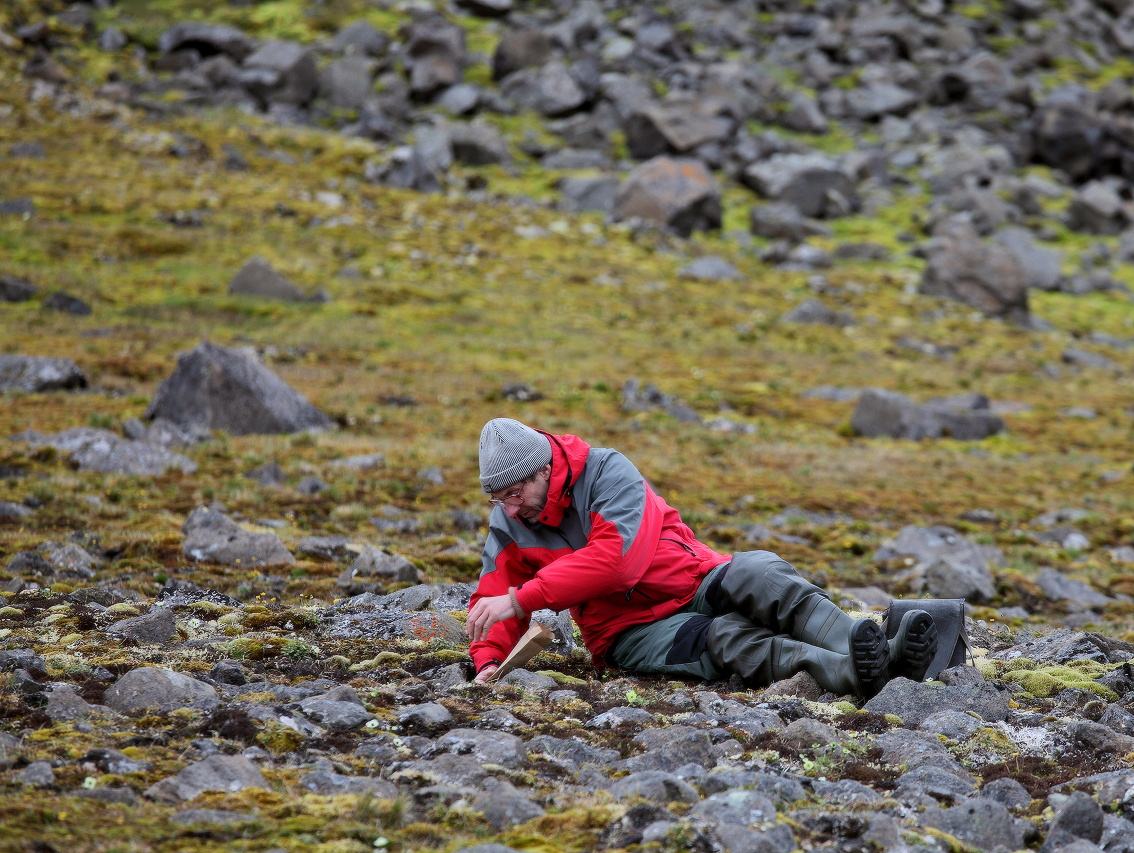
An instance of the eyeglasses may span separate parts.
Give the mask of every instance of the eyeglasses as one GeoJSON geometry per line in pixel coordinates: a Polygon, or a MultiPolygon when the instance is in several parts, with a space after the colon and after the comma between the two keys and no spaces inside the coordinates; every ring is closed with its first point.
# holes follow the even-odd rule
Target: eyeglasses
{"type": "Polygon", "coordinates": [[[504,507],[510,503],[521,504],[523,501],[522,491],[523,487],[527,480],[525,480],[516,485],[515,491],[511,492],[501,499],[493,498],[489,498],[489,503],[494,506],[504,507]]]}

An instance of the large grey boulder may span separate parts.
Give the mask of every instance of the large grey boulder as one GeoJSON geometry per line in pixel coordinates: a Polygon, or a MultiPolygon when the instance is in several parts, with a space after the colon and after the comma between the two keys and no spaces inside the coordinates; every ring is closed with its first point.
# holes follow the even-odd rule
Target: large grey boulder
{"type": "Polygon", "coordinates": [[[501,84],[502,93],[522,106],[536,111],[547,117],[560,117],[576,112],[590,100],[592,94],[578,77],[565,63],[558,59],[553,59],[542,66],[523,68],[508,76],[501,84]]]}
{"type": "Polygon", "coordinates": [[[147,798],[167,803],[177,803],[193,799],[206,791],[217,791],[235,793],[250,787],[268,789],[269,785],[261,772],[252,761],[243,756],[232,756],[217,754],[189,765],[177,774],[151,785],[144,793],[147,798]]]}
{"type": "Polygon", "coordinates": [[[37,287],[27,280],[14,276],[0,274],[0,302],[24,302],[32,299],[38,291],[37,287]]]}
{"type": "Polygon", "coordinates": [[[1077,182],[1086,179],[1096,168],[1101,142],[1106,136],[1102,122],[1090,107],[1089,103],[1064,98],[1057,101],[1046,103],[1036,110],[1032,119],[1033,152],[1036,159],[1045,164],[1061,170],[1077,182]]]}
{"type": "Polygon", "coordinates": [[[336,51],[354,55],[365,55],[378,57],[385,54],[390,44],[390,39],[388,35],[366,20],[358,20],[347,25],[340,30],[331,41],[331,48],[336,51]]]}
{"type": "Polygon", "coordinates": [[[293,41],[271,40],[261,45],[251,54],[244,59],[244,71],[241,77],[245,87],[264,102],[288,104],[300,106],[307,104],[314,96],[318,87],[318,74],[313,56],[301,45],[293,41]]]}
{"type": "Polygon", "coordinates": [[[493,78],[498,81],[521,69],[532,66],[539,66],[548,61],[552,55],[553,41],[543,30],[533,27],[523,27],[505,33],[498,42],[493,55],[493,78]]]}
{"type": "Polygon", "coordinates": [[[196,473],[197,464],[181,454],[145,442],[129,440],[107,430],[77,426],[53,435],[44,435],[33,431],[13,437],[27,441],[32,447],[51,446],[61,453],[68,454],[71,462],[78,471],[143,476],[159,475],[172,468],[178,469],[187,474],[196,473]]]}
{"type": "Polygon", "coordinates": [[[152,667],[140,667],[126,673],[104,692],[104,703],[113,710],[128,714],[149,710],[171,711],[202,700],[215,700],[217,696],[216,690],[211,686],[183,674],[152,667]]]}
{"type": "Polygon", "coordinates": [[[348,110],[359,110],[373,93],[374,62],[360,56],[351,56],[346,58],[332,61],[320,71],[318,81],[318,92],[320,97],[324,99],[334,108],[348,110]]]}
{"type": "Polygon", "coordinates": [[[767,199],[793,205],[804,217],[831,218],[852,213],[857,204],[854,181],[833,158],[815,154],[778,154],[750,165],[740,174],[741,181],[767,199]]]}
{"type": "Polygon", "coordinates": [[[478,121],[465,124],[454,124],[449,130],[449,142],[454,160],[472,166],[496,164],[508,164],[511,160],[511,155],[506,141],[499,131],[491,125],[478,121]]]}
{"type": "Polygon", "coordinates": [[[107,634],[124,638],[138,643],[162,645],[170,641],[176,634],[174,614],[171,609],[164,607],[154,607],[146,614],[116,621],[106,628],[107,634]]]}
{"type": "Polygon", "coordinates": [[[888,115],[905,115],[912,111],[921,102],[921,97],[915,92],[891,83],[877,82],[846,92],[845,99],[847,109],[854,117],[868,121],[876,121],[888,115]]]}
{"type": "Polygon", "coordinates": [[[382,581],[396,583],[418,583],[420,579],[418,569],[409,561],[400,555],[366,544],[359,555],[341,575],[337,582],[338,586],[349,590],[353,595],[374,591],[360,587],[375,581],[382,581]]]}
{"type": "Polygon", "coordinates": [[[687,237],[695,230],[712,230],[720,227],[722,214],[719,189],[707,168],[698,160],[661,157],[653,158],[634,169],[619,188],[615,203],[614,215],[617,220],[637,217],[670,227],[681,236],[687,237]]]}
{"type": "Polygon", "coordinates": [[[438,752],[447,752],[459,755],[470,755],[482,764],[489,763],[509,768],[517,768],[527,759],[528,750],[522,738],[507,733],[464,728],[454,729],[435,740],[435,747],[438,752]]]}
{"type": "Polygon", "coordinates": [[[700,799],[695,789],[689,784],[673,774],[661,771],[644,771],[631,774],[615,782],[610,789],[611,795],[616,799],[640,798],[654,803],[665,804],[672,801],[687,803],[697,803],[700,799]]]}
{"type": "Polygon", "coordinates": [[[432,611],[410,612],[398,610],[378,610],[372,607],[360,607],[356,609],[341,610],[333,608],[324,613],[323,635],[332,639],[413,639],[458,644],[468,643],[463,624],[447,613],[432,611]]]}
{"type": "Polygon", "coordinates": [[[960,440],[979,440],[996,434],[1006,429],[1003,420],[986,408],[964,410],[940,403],[918,404],[898,392],[874,388],[862,390],[852,416],[851,427],[856,434],[871,437],[907,438],[913,440],[948,437],[960,440]]]}
{"type": "Polygon", "coordinates": [[[644,159],[668,153],[684,154],[702,145],[725,139],[733,131],[733,121],[720,114],[721,103],[708,99],[684,96],[667,98],[663,103],[650,103],[633,112],[622,124],[631,156],[644,159]]]}
{"type": "Polygon", "coordinates": [[[1046,291],[1059,291],[1064,276],[1062,271],[1063,253],[1057,250],[1046,248],[1037,244],[1031,232],[1027,228],[1010,227],[998,231],[994,237],[995,242],[1008,251],[1014,258],[1024,274],[1028,288],[1046,291]]]}
{"type": "Polygon", "coordinates": [[[287,301],[306,301],[306,297],[301,290],[275,270],[268,261],[257,255],[246,261],[230,281],[228,287],[228,293],[234,295],[243,295],[287,301]]]}
{"type": "Polygon", "coordinates": [[[831,236],[831,229],[821,222],[804,216],[796,205],[785,202],[774,202],[751,207],[749,214],[749,230],[753,235],[775,240],[787,240],[793,242],[801,242],[811,236],[831,236]]]}
{"type": "Polygon", "coordinates": [[[145,413],[146,419],[163,417],[183,427],[193,427],[206,430],[224,430],[237,435],[267,433],[285,433],[330,427],[331,420],[312,406],[305,398],[261,364],[251,350],[225,348],[208,342],[203,342],[193,350],[180,356],[175,370],[158,388],[145,413]]]}
{"type": "Polygon", "coordinates": [[[88,383],[87,376],[70,358],[9,355],[0,354],[0,392],[21,391],[33,393],[86,387],[88,383]]]}
{"type": "Polygon", "coordinates": [[[951,528],[945,526],[921,527],[911,525],[903,528],[894,539],[886,541],[874,554],[874,561],[882,562],[903,558],[912,566],[900,576],[920,592],[927,592],[934,598],[962,598],[975,601],[990,600],[997,590],[988,565],[1003,562],[1003,552],[992,546],[976,545],[951,528]]]}
{"type": "Polygon", "coordinates": [[[569,176],[560,180],[557,185],[561,195],[560,207],[567,212],[597,211],[610,214],[614,207],[620,182],[616,177],[599,176],[593,177],[581,177],[569,176]]]}
{"type": "Polygon", "coordinates": [[[935,714],[945,711],[956,711],[974,714],[982,720],[992,722],[1005,720],[1009,712],[1011,695],[988,681],[955,686],[948,686],[932,683],[921,683],[903,678],[894,678],[862,707],[871,712],[898,716],[907,727],[917,727],[935,714]]]}
{"type": "Polygon", "coordinates": [[[493,778],[485,779],[482,791],[471,804],[472,809],[483,814],[487,822],[497,830],[503,830],[509,827],[529,821],[544,814],[544,809],[526,797],[509,782],[493,778]]]}
{"type": "Polygon", "coordinates": [[[223,514],[203,507],[197,507],[187,518],[182,528],[184,536],[182,551],[188,557],[196,561],[238,566],[281,565],[295,564],[295,559],[275,534],[246,531],[223,514]]]}
{"type": "Polygon", "coordinates": [[[952,299],[974,307],[988,315],[1023,323],[1028,320],[1027,278],[1023,269],[1012,253],[997,245],[984,243],[970,225],[958,220],[950,220],[937,230],[926,251],[927,261],[920,288],[922,294],[952,299]]]}
{"type": "Polygon", "coordinates": [[[256,40],[234,27],[226,25],[214,25],[196,22],[184,22],[175,25],[161,35],[158,41],[158,49],[164,53],[192,50],[204,58],[223,53],[239,63],[256,49],[256,40]]]}
{"type": "Polygon", "coordinates": [[[1067,215],[1067,225],[1071,230],[1098,235],[1112,235],[1120,233],[1129,222],[1133,212],[1129,204],[1125,202],[1119,192],[1123,185],[1109,181],[1092,181],[1082,187],[1068,206],[1067,215]]]}
{"type": "Polygon", "coordinates": [[[464,29],[437,14],[416,21],[407,27],[404,33],[405,47],[405,60],[409,72],[411,93],[418,98],[428,98],[440,90],[460,82],[466,55],[466,39],[464,29]]]}

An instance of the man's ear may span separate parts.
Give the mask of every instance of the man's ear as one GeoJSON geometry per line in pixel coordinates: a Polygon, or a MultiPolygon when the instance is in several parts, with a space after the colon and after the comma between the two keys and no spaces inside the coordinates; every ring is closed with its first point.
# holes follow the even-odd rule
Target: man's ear
{"type": "Polygon", "coordinates": [[[550,479],[552,467],[550,463],[542,467],[538,473],[545,478],[550,479]]]}

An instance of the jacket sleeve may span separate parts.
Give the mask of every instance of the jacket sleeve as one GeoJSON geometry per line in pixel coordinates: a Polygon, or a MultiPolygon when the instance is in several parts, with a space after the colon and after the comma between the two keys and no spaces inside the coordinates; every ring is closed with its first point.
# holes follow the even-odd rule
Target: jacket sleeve
{"type": "MultiPolygon", "coordinates": [[[[506,595],[510,586],[518,586],[532,577],[531,571],[526,568],[518,549],[507,533],[495,527],[491,527],[482,558],[483,565],[482,572],[477,588],[471,596],[469,605],[470,609],[480,598],[506,595]]],[[[529,627],[531,610],[526,610],[529,617],[521,622],[515,618],[504,619],[493,626],[484,640],[470,644],[470,654],[477,672],[492,661],[502,661],[511,652],[519,638],[529,627]]]]}
{"type": "Polygon", "coordinates": [[[589,493],[579,505],[589,506],[591,527],[587,543],[583,548],[560,557],[542,568],[536,576],[517,590],[517,598],[522,608],[528,612],[544,608],[562,610],[591,599],[628,591],[640,580],[653,559],[661,533],[664,515],[658,502],[633,464],[621,454],[613,453],[601,461],[599,470],[589,477],[589,493]]]}

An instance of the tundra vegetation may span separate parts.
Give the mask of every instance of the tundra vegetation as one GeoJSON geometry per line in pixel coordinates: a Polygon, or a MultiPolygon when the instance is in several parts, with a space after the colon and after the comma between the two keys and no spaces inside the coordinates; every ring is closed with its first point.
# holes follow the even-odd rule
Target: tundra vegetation
{"type": "MultiPolygon", "coordinates": [[[[477,2],[134,0],[69,5],[51,0],[7,0],[0,16],[0,356],[69,358],[83,378],[49,391],[4,386],[0,408],[0,849],[19,851],[286,851],[453,850],[490,841],[521,850],[658,849],[998,849],[1082,839],[1134,851],[1125,793],[1084,786],[1106,810],[1109,843],[1070,827],[1071,781],[1131,768],[1134,631],[1134,277],[1125,142],[1134,67],[1121,2],[881,3],[888,25],[867,32],[865,4],[748,2],[684,4],[477,2]],[[720,550],[774,549],[852,610],[878,609],[884,596],[966,597],[978,665],[931,689],[1002,697],[1005,713],[969,707],[975,727],[937,722],[939,754],[893,745],[919,726],[897,706],[866,709],[796,684],[763,694],[735,682],[696,686],[596,670],[569,631],[522,676],[492,688],[466,683],[460,590],[477,579],[488,508],[476,482],[479,427],[499,415],[622,450],[705,541],[720,550]],[[328,429],[261,434],[215,429],[174,446],[185,460],[153,474],[94,466],[47,437],[72,428],[142,432],[158,387],[201,342],[254,351],[256,359],[328,417],[328,429]],[[729,127],[715,148],[684,149],[671,133],[655,153],[701,159],[717,187],[720,227],[693,228],[564,203],[569,180],[628,177],[651,108],[681,109],[680,86],[730,62],[761,68],[760,106],[692,115],[729,127]],[[584,11],[599,16],[590,42],[548,43],[572,65],[649,82],[646,99],[570,167],[572,123],[492,74],[499,41],[524,22],[550,31],[584,11]],[[175,24],[229,25],[256,42],[302,44],[317,71],[354,54],[333,39],[359,20],[387,38],[369,60],[366,103],[335,107],[328,92],[290,103],[234,58],[232,88],[188,78],[210,56],[162,49],[175,24]],[[938,285],[1010,224],[1057,253],[1052,279],[997,307],[938,285]],[[844,179],[802,223],[809,235],[785,241],[754,224],[772,189],[753,169],[785,154],[817,155],[844,179]],[[455,80],[478,91],[479,106],[446,114],[441,90],[403,91],[424,61],[407,46],[433,7],[465,35],[455,80]],[[870,387],[903,394],[920,418],[976,408],[1003,424],[979,439],[953,425],[901,437],[864,435],[854,397],[870,387]],[[187,517],[203,506],[202,530],[224,523],[278,538],[285,559],[215,562],[188,549],[187,517]],[[387,631],[335,630],[349,596],[400,593],[424,585],[455,593],[440,610],[406,606],[387,631]],[[189,675],[216,694],[131,712],[114,685],[148,667],[189,675]],[[1027,792],[999,839],[966,835],[954,813],[1007,776],[1027,792]],[[1046,99],[1064,92],[1113,146],[1079,169],[1076,147],[1057,154],[1046,99]],[[154,787],[217,755],[249,761],[229,790],[154,787]],[[742,839],[701,800],[724,791],[771,796],[772,812],[744,823],[742,839]],[[451,135],[431,193],[390,178],[438,132],[451,135]],[[231,281],[256,256],[299,293],[296,299],[232,292],[231,281]],[[483,164],[454,144],[453,127],[477,124],[505,146],[483,164]],[[479,771],[459,781],[419,766],[449,752],[475,755],[479,771]],[[964,790],[917,782],[909,774],[932,765],[949,768],[964,790]],[[659,794],[618,782],[681,767],[659,794]],[[854,111],[896,81],[913,101],[854,111]],[[880,796],[844,801],[826,783],[852,779],[880,796]],[[565,758],[540,736],[585,745],[589,756],[565,758]],[[971,59],[980,51],[1004,73],[980,78],[971,59]],[[498,755],[513,735],[531,746],[516,760],[498,755]],[[947,544],[900,545],[934,529],[947,544]],[[1056,628],[1071,635],[1064,646],[1036,641],[1056,628]],[[802,97],[819,115],[790,120],[802,97]],[[311,537],[341,537],[333,547],[302,546],[311,537]],[[1096,42],[1075,33],[1100,21],[1096,42]],[[652,754],[689,759],[646,766],[652,754]]],[[[614,111],[610,77],[575,108],[575,117],[614,111]]],[[[993,284],[1030,273],[997,254],[993,284]]]]}

